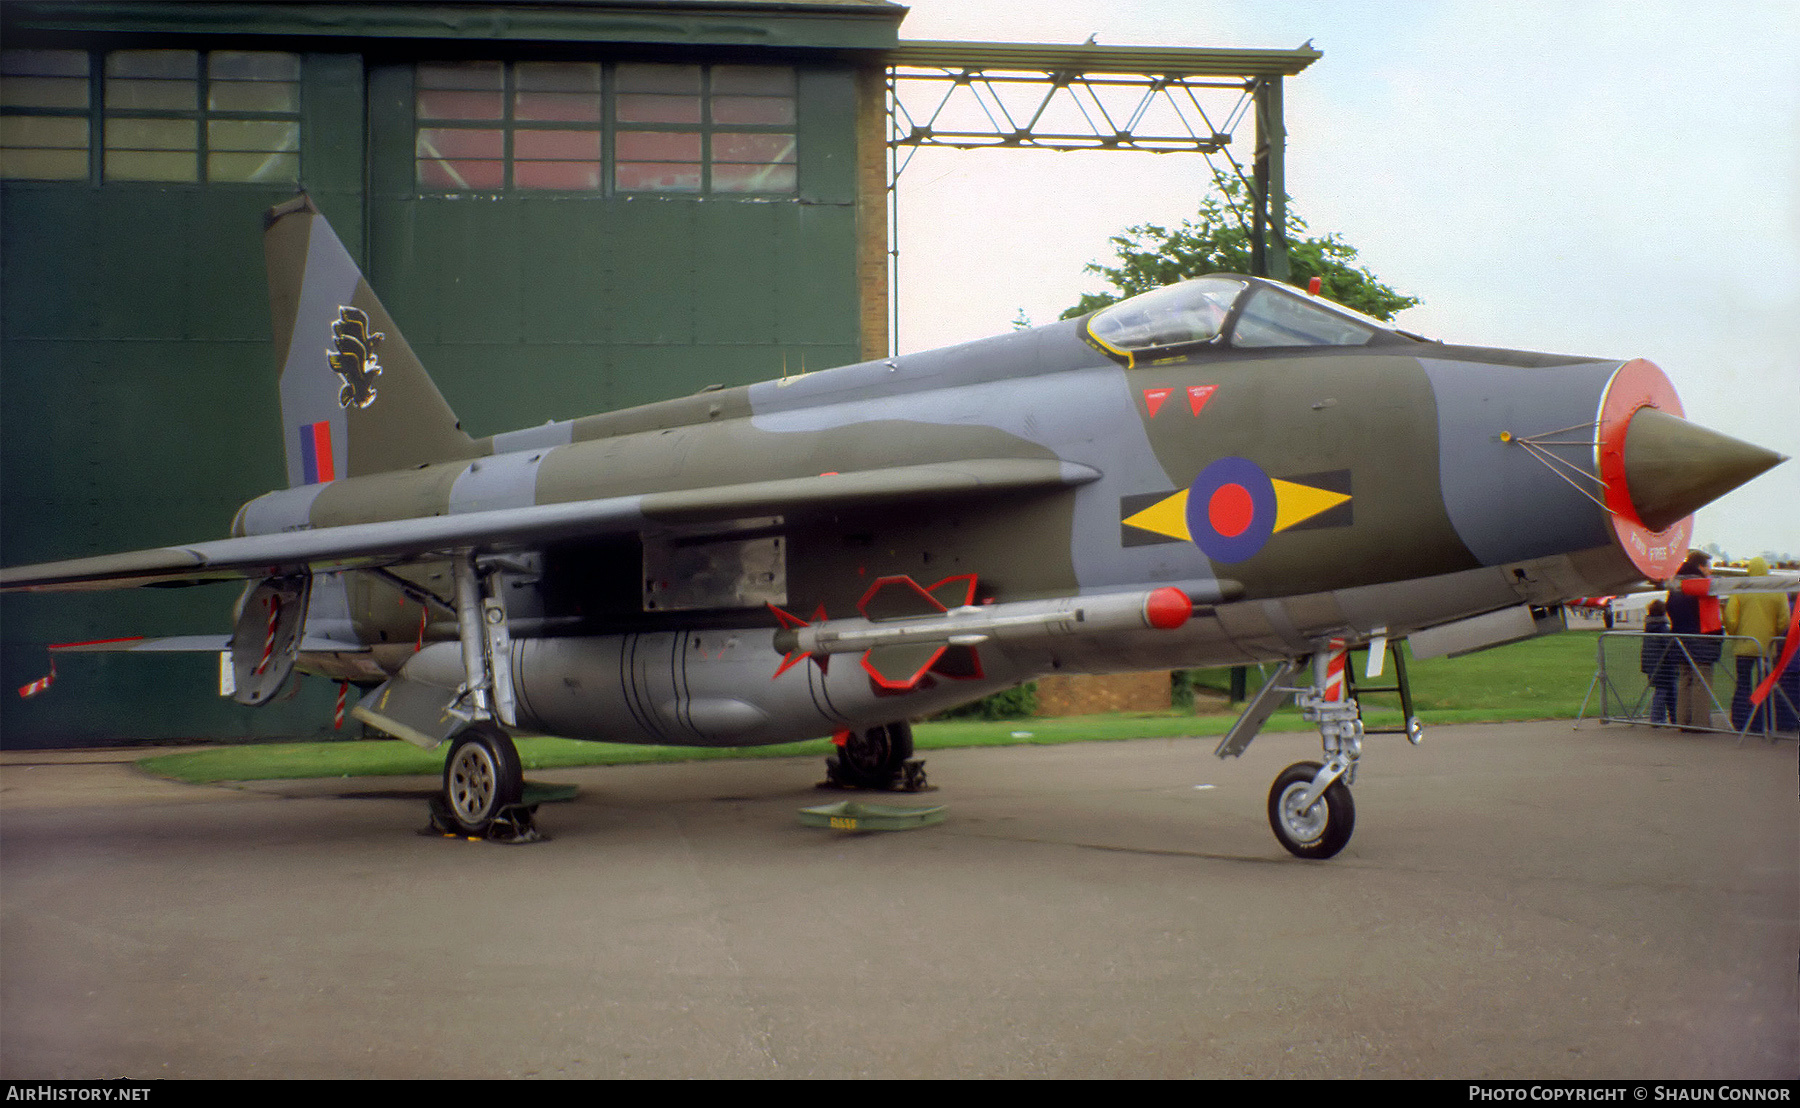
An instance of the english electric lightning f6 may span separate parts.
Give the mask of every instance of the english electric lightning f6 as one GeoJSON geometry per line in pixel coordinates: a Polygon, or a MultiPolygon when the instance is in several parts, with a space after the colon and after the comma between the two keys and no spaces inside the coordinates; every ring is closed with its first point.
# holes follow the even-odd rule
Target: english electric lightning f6
{"type": "Polygon", "coordinates": [[[1084,317],[975,342],[471,440],[326,222],[304,195],[269,212],[266,235],[289,484],[243,505],[227,539],[3,570],[4,589],[49,591],[240,579],[248,582],[230,637],[191,645],[228,651],[235,698],[264,704],[299,670],[363,688],[355,717],[427,749],[448,741],[444,805],[460,831],[485,833],[521,800],[513,731],[651,744],[743,747],[838,734],[840,780],[880,788],[895,779],[912,750],[906,722],[1041,675],[1279,662],[1218,753],[1237,755],[1289,693],[1321,728],[1326,757],[1284,770],[1269,796],[1271,826],[1289,852],[1319,859],[1341,851],[1355,822],[1349,790],[1365,736],[1359,705],[1344,684],[1343,649],[1416,636],[1459,650],[1533,634],[1560,602],[1671,576],[1687,550],[1693,510],[1783,460],[1779,455],[1689,424],[1666,377],[1653,364],[1456,346],[1415,338],[1279,283],[1221,275],[1162,288],[1084,317]]]}

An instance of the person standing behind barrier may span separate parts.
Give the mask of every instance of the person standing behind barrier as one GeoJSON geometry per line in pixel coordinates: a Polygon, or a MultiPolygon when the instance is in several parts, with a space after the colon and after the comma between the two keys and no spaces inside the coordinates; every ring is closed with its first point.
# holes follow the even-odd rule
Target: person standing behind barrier
{"type": "MultiPolygon", "coordinates": [[[[1759,678],[1758,661],[1769,657],[1771,643],[1786,630],[1788,622],[1786,597],[1773,593],[1733,594],[1726,604],[1723,623],[1726,635],[1742,637],[1733,645],[1736,664],[1736,684],[1731,715],[1733,729],[1743,731],[1747,725],[1759,730],[1763,728],[1765,708],[1757,710],[1753,721],[1749,697],[1759,678]]],[[[1748,564],[1748,574],[1754,577],[1768,576],[1766,559],[1755,557],[1748,564]]]]}
{"type": "Polygon", "coordinates": [[[1684,583],[1699,582],[1702,590],[1710,573],[1710,556],[1694,550],[1684,562],[1666,600],[1667,612],[1675,638],[1671,642],[1672,659],[1678,667],[1676,721],[1685,732],[1711,728],[1713,701],[1711,679],[1713,663],[1720,657],[1723,626],[1718,599],[1702,592],[1691,595],[1683,588],[1684,583]]]}
{"type": "Polygon", "coordinates": [[[1664,600],[1651,601],[1647,613],[1640,656],[1640,670],[1645,674],[1651,693],[1649,720],[1652,724],[1664,724],[1673,721],[1676,698],[1677,668],[1671,655],[1670,622],[1667,616],[1667,606],[1664,600]]]}

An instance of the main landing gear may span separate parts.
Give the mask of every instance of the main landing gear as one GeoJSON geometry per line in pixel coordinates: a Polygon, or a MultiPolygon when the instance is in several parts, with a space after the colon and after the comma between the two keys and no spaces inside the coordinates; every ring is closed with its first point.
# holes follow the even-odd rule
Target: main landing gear
{"type": "Polygon", "coordinates": [[[453,740],[445,762],[442,795],[431,802],[432,826],[443,833],[513,842],[536,841],[539,837],[533,825],[535,806],[522,804],[524,785],[520,758],[506,726],[517,726],[510,667],[510,639],[505,609],[491,583],[481,572],[471,551],[460,551],[452,560],[459,631],[466,677],[449,712],[470,722],[453,740]]]}
{"type": "MultiPolygon", "coordinates": [[[[1282,847],[1301,859],[1328,859],[1339,853],[1349,841],[1355,826],[1355,808],[1348,786],[1353,783],[1365,733],[1404,733],[1415,745],[1422,739],[1422,727],[1414,712],[1401,644],[1391,644],[1397,685],[1364,691],[1398,691],[1406,724],[1403,729],[1365,729],[1345,642],[1337,640],[1321,643],[1312,655],[1284,661],[1251,700],[1215,752],[1220,757],[1239,756],[1274,711],[1292,694],[1305,719],[1318,725],[1325,754],[1325,762],[1300,762],[1286,768],[1274,781],[1267,801],[1271,828],[1282,847]],[[1310,663],[1313,683],[1301,687],[1286,684],[1297,670],[1310,663]]],[[[1385,642],[1371,649],[1389,649],[1385,642]]]]}
{"type": "Polygon", "coordinates": [[[913,738],[909,724],[904,721],[855,731],[840,732],[835,738],[840,751],[826,760],[827,784],[834,787],[890,791],[922,791],[927,785],[922,761],[913,759],[913,738]]]}

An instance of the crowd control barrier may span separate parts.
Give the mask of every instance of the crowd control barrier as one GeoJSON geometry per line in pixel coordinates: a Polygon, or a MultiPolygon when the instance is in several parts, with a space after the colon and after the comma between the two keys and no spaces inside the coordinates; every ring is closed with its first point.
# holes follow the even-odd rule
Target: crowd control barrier
{"type": "Polygon", "coordinates": [[[1800,659],[1796,659],[1776,683],[1760,708],[1749,704],[1750,693],[1763,681],[1785,643],[1778,637],[1769,653],[1757,657],[1741,687],[1736,652],[1737,645],[1756,641],[1740,636],[1707,636],[1608,630],[1598,636],[1596,670],[1578,718],[1747,736],[1760,735],[1770,739],[1800,739],[1800,659]],[[1684,724],[1677,718],[1677,695],[1684,672],[1695,677],[1689,687],[1701,700],[1701,711],[1684,724]],[[1597,715],[1586,714],[1598,694],[1597,715]],[[1715,650],[1716,661],[1696,663],[1715,650]]]}

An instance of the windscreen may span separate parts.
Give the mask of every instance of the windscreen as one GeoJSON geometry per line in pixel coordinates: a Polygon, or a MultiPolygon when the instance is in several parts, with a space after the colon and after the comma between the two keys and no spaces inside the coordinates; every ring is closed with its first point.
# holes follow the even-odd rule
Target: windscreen
{"type": "Polygon", "coordinates": [[[1231,345],[1242,348],[1311,346],[1353,346],[1367,344],[1377,332],[1378,328],[1355,317],[1275,287],[1264,286],[1257,289],[1248,301],[1233,328],[1231,345]]]}

